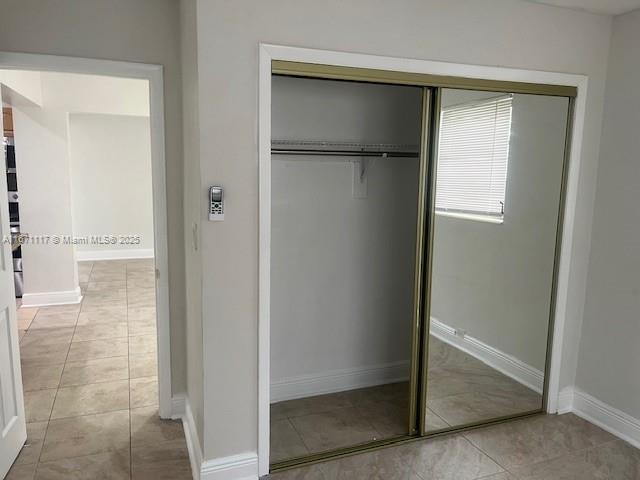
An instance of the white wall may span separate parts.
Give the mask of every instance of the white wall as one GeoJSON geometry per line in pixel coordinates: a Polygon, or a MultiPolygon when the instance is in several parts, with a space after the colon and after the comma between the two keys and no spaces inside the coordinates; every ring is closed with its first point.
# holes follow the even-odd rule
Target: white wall
{"type": "MultiPolygon", "coordinates": [[[[528,95],[514,95],[506,190],[504,223],[500,224],[436,215],[431,316],[449,326],[466,330],[468,334],[540,371],[544,371],[547,342],[553,269],[568,108],[568,98],[528,95]]],[[[443,90],[443,106],[458,104],[480,97],[476,92],[443,90]]]]}
{"type": "Polygon", "coordinates": [[[41,76],[40,72],[26,71],[22,71],[0,70],[0,84],[9,88],[8,96],[3,94],[3,101],[16,105],[22,104],[26,103],[31,106],[40,106],[42,103],[42,93],[41,76]]]}
{"type": "Polygon", "coordinates": [[[73,226],[74,236],[82,237],[109,235],[122,236],[140,236],[141,244],[80,244],[75,247],[79,258],[100,258],[100,255],[152,256],[154,247],[151,172],[150,132],[149,118],[123,115],[77,114],[69,114],[69,144],[73,226]]]}
{"type": "Polygon", "coordinates": [[[34,240],[22,246],[24,281],[24,304],[38,304],[42,301],[42,297],[34,297],[33,302],[29,297],[36,294],[74,291],[78,288],[77,269],[73,244],[54,243],[53,236],[72,236],[71,195],[67,141],[67,116],[65,112],[31,107],[14,107],[13,112],[18,188],[20,198],[19,208],[21,233],[31,236],[51,236],[50,241],[42,240],[40,244],[34,240]]]}
{"type": "Polygon", "coordinates": [[[122,115],[149,116],[149,95],[148,82],[144,80],[112,77],[51,72],[42,72],[41,74],[43,104],[48,108],[63,109],[69,112],[88,112],[106,114],[122,115]]]}
{"type": "MultiPolygon", "coordinates": [[[[349,157],[287,156],[272,157],[271,382],[277,384],[273,397],[282,400],[298,394],[298,378],[316,378],[320,389],[310,393],[327,393],[322,388],[336,389],[326,377],[344,370],[367,372],[367,382],[385,382],[390,364],[403,364],[394,370],[402,378],[409,378],[417,202],[418,158],[375,158],[366,169],[367,198],[354,198],[352,191],[354,166],[349,157]],[[276,395],[284,387],[288,387],[289,395],[276,395]]],[[[420,140],[421,88],[400,87],[279,77],[274,77],[272,87],[272,138],[279,140],[314,140],[418,145],[420,140]]],[[[353,381],[366,380],[354,372],[353,381]]],[[[346,383],[337,388],[353,387],[346,383]]]]}
{"type": "Polygon", "coordinates": [[[637,372],[640,361],[640,349],[637,342],[640,337],[640,249],[640,211],[637,206],[640,195],[640,138],[638,134],[640,127],[640,57],[636,51],[640,41],[640,11],[615,18],[611,49],[605,108],[605,114],[595,208],[592,246],[589,267],[588,287],[576,384],[579,389],[640,420],[640,377],[637,372]]]}
{"type": "Polygon", "coordinates": [[[172,366],[172,387],[175,394],[185,391],[184,264],[183,202],[182,176],[181,89],[179,47],[179,3],[173,0],[111,0],[61,0],[54,2],[42,2],[38,0],[9,0],[4,2],[0,19],[0,50],[128,61],[163,65],[166,140],[168,231],[172,366]]]}
{"type": "Polygon", "coordinates": [[[30,106],[38,106],[75,113],[94,113],[122,115],[149,116],[149,94],[148,81],[140,79],[111,77],[107,76],[55,72],[18,70],[0,70],[0,83],[7,86],[13,91],[19,94],[18,98],[9,97],[11,105],[18,105],[28,100],[30,106]]]}
{"type": "MultiPolygon", "coordinates": [[[[200,214],[204,217],[205,187],[219,182],[226,187],[225,222],[202,222],[203,313],[205,430],[204,435],[204,455],[207,460],[257,450],[258,241],[258,181],[257,110],[258,46],[261,42],[404,57],[588,74],[589,82],[574,250],[585,260],[571,266],[567,336],[575,339],[582,313],[594,187],[599,144],[606,63],[611,22],[609,18],[526,2],[449,0],[350,1],[330,0],[319,2],[289,0],[214,2],[198,1],[198,56],[200,113],[201,196],[200,214]]],[[[566,345],[562,383],[572,384],[577,350],[566,345]]]]}

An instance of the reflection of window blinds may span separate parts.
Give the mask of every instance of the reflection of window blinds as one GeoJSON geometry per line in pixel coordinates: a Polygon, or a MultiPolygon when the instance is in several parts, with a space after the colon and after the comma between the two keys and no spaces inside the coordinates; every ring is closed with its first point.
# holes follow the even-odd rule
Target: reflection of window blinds
{"type": "Polygon", "coordinates": [[[442,112],[437,170],[436,210],[502,216],[506,184],[512,109],[512,96],[508,95],[444,108],[442,112]]]}

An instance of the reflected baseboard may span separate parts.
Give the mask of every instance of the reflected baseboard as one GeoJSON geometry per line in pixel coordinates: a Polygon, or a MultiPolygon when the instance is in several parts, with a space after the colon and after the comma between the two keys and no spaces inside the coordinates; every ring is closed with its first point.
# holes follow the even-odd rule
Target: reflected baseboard
{"type": "Polygon", "coordinates": [[[498,371],[542,395],[544,384],[544,373],[520,360],[506,353],[496,349],[473,337],[468,335],[462,337],[457,335],[454,328],[431,316],[431,321],[430,334],[442,341],[474,357],[498,371]]]}

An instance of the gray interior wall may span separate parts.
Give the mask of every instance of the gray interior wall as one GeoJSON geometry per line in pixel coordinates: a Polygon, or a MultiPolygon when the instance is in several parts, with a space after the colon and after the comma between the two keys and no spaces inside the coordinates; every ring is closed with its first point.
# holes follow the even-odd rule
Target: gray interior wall
{"type": "Polygon", "coordinates": [[[576,383],[578,388],[606,403],[636,418],[640,418],[640,379],[638,372],[640,353],[638,342],[640,335],[640,278],[637,274],[640,270],[640,211],[637,200],[640,196],[640,137],[637,133],[640,129],[640,58],[637,47],[640,43],[640,10],[615,19],[612,39],[605,105],[605,112],[595,208],[587,294],[576,383]]]}
{"type": "MultiPolygon", "coordinates": [[[[500,224],[436,215],[433,252],[434,258],[431,316],[451,327],[466,330],[467,334],[511,356],[540,371],[544,370],[550,307],[553,269],[568,107],[568,98],[517,94],[513,99],[511,132],[506,186],[504,223],[500,224]]],[[[444,89],[443,106],[459,104],[495,94],[444,89]]]]}
{"type": "Polygon", "coordinates": [[[129,61],[164,65],[165,140],[167,191],[169,267],[169,286],[171,307],[172,389],[176,393],[185,391],[184,282],[184,252],[182,178],[181,90],[179,52],[179,4],[173,0],[115,0],[106,2],[102,0],[60,0],[53,2],[43,2],[39,0],[6,0],[2,2],[0,20],[0,51],[9,51],[129,61]]]}
{"type": "MultiPolygon", "coordinates": [[[[570,268],[569,308],[565,333],[569,339],[576,339],[582,314],[592,208],[599,143],[606,63],[611,22],[610,18],[531,3],[506,0],[470,1],[466,0],[328,1],[318,2],[292,0],[213,2],[198,0],[198,64],[200,85],[201,173],[202,187],[221,182],[226,188],[225,222],[202,222],[203,306],[205,424],[204,456],[207,460],[257,450],[258,346],[258,58],[260,42],[352,52],[584,74],[589,76],[574,246],[577,260],[570,268]]],[[[562,382],[572,386],[577,350],[571,341],[564,347],[562,382]]]]}
{"type": "Polygon", "coordinates": [[[116,115],[73,113],[68,115],[68,149],[69,153],[73,233],[75,237],[88,237],[96,235],[137,235],[141,239],[139,244],[112,245],[78,244],[75,251],[89,251],[93,253],[100,250],[154,250],[152,179],[150,141],[150,125],[149,116],[116,115]]]}
{"type": "MultiPolygon", "coordinates": [[[[374,158],[366,169],[367,198],[353,198],[353,157],[273,155],[272,161],[271,353],[271,382],[281,382],[301,377],[322,377],[343,370],[371,370],[394,363],[407,363],[403,373],[408,379],[410,355],[419,158],[374,158]]],[[[272,139],[405,144],[419,145],[420,136],[421,88],[278,77],[274,77],[272,85],[272,139]]]]}
{"type": "Polygon", "coordinates": [[[201,449],[203,444],[204,422],[203,373],[202,302],[202,266],[199,242],[200,214],[202,191],[200,184],[199,123],[197,49],[196,21],[197,9],[196,0],[180,0],[180,29],[182,72],[183,127],[184,143],[184,221],[186,312],[185,322],[187,347],[186,352],[186,389],[201,449]]]}

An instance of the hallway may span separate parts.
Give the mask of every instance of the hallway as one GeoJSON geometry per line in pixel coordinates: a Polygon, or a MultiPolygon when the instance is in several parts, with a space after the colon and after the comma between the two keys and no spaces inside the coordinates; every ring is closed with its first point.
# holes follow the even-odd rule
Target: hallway
{"type": "Polygon", "coordinates": [[[28,439],[8,476],[7,480],[92,479],[192,479],[184,432],[180,421],[161,421],[158,416],[157,358],[154,266],[152,259],[85,262],[78,263],[79,282],[84,296],[81,304],[35,308],[18,308],[18,317],[28,439]]]}

